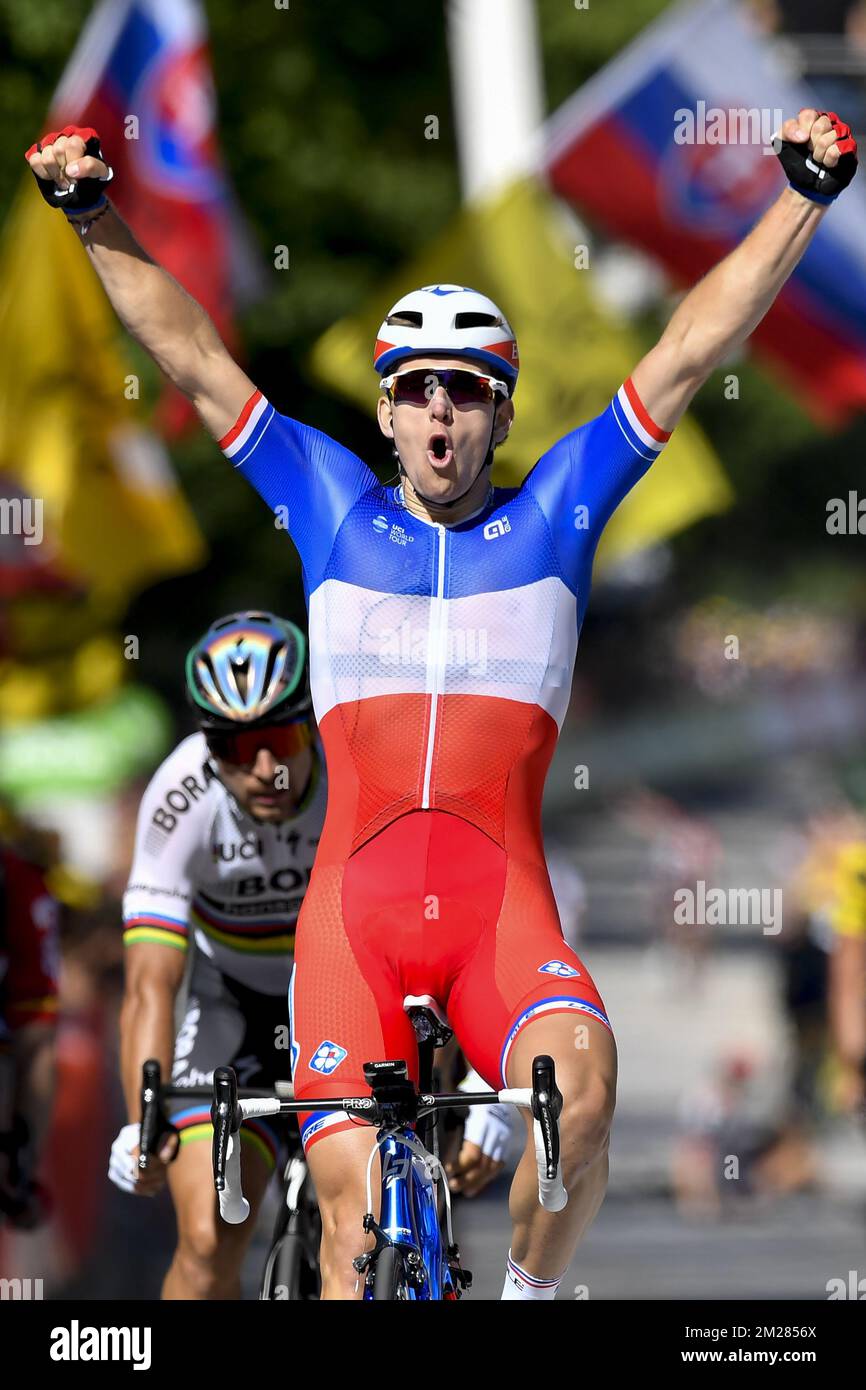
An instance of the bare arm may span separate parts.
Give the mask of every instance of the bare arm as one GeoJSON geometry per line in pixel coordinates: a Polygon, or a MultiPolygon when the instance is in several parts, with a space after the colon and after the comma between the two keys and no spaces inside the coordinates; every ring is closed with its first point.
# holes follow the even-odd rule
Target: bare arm
{"type": "MultiPolygon", "coordinates": [[[[726,356],[744,342],[762,320],[809,245],[827,209],[787,186],[743,241],[691,290],[678,306],[657,345],[641,360],[632,377],[636,390],[656,424],[667,431],[673,428],[704,381],[726,356]]],[[[813,158],[833,168],[839,157],[829,120],[805,109],[783,125],[781,133],[785,139],[803,141],[797,130],[815,125],[819,134],[812,136],[813,158]]]]}
{"type": "Polygon", "coordinates": [[[183,977],[186,957],[181,952],[159,944],[138,943],[125,949],[125,989],[120,1018],[121,1075],[130,1121],[139,1119],[142,1063],[152,1057],[160,1062],[163,1078],[171,1075],[175,1036],[174,1005],[183,977]]]}
{"type": "MultiPolygon", "coordinates": [[[[228,353],[208,315],[192,297],[142,249],[110,203],[107,209],[91,215],[83,214],[73,225],[119,319],[170,380],[191,400],[207,429],[217,440],[233,425],[255,386],[228,353]]],[[[79,177],[103,177],[107,171],[104,161],[83,154],[84,143],[78,136],[61,137],[28,160],[39,178],[52,179],[60,187],[70,187],[65,168],[79,177]]]]}
{"type": "MultiPolygon", "coordinates": [[[[140,1120],[140,1098],[143,1063],[151,1058],[159,1060],[163,1080],[171,1076],[175,1037],[174,1005],[183,978],[186,956],[175,950],[158,944],[138,943],[127,948],[125,958],[125,989],[120,1019],[121,1076],[130,1122],[140,1120]]],[[[177,1139],[173,1135],[159,1151],[159,1160],[149,1160],[147,1172],[138,1174],[137,1191],[140,1196],[153,1195],[164,1183],[167,1165],[176,1151],[177,1139]]]]}

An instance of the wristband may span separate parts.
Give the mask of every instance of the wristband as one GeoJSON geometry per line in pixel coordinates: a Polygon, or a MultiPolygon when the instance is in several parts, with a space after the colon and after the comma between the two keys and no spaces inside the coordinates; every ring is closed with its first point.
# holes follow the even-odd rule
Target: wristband
{"type": "MultiPolygon", "coordinates": [[[[64,190],[57,187],[53,180],[41,178],[33,171],[41,196],[52,207],[62,209],[66,214],[96,211],[108,204],[104,189],[113,180],[114,172],[110,166],[104,178],[86,177],[71,183],[69,188],[64,190]]],[[[33,154],[41,151],[44,144],[53,144],[59,136],[80,136],[85,142],[84,156],[91,156],[104,161],[100,146],[100,138],[94,128],[68,125],[60,131],[49,133],[27,150],[25,157],[28,161],[33,154]]]]}

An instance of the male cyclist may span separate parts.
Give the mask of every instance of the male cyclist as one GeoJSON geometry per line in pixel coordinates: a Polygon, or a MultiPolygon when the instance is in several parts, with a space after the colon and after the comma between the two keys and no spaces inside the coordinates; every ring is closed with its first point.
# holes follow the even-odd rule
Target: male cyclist
{"type": "Polygon", "coordinates": [[[206,315],[139,247],[105,197],[110,173],[92,129],[52,133],[26,155],[44,197],[71,219],[120,319],[192,402],[229,459],[273,507],[288,507],[290,534],[301,556],[310,621],[313,700],[327,756],[332,796],[299,926],[292,1012],[294,1090],[311,1104],[302,1128],[323,1217],[323,1297],[357,1298],[355,1270],[371,1131],[314,1109],[316,1097],[362,1092],[365,1061],[404,1057],[417,1077],[415,1040],[403,1000],[425,994],[446,1012],[470,1064],[491,1086],[528,1086],[535,1054],[553,1055],[562,1092],[562,1175],[570,1200],[557,1214],[539,1208],[531,1131],[510,1192],[513,1235],[502,1297],[549,1300],[604,1195],[616,1073],[616,1050],[604,1005],[584,964],[564,942],[543,854],[540,811],[544,780],[566,710],[595,547],[609,515],[658,455],[701,383],[756,327],[807,248],[829,204],[854,174],[855,144],[837,116],[805,109],[783,126],[780,157],[791,182],[739,246],[683,298],[662,336],[600,416],[555,443],[517,488],[494,488],[488,479],[494,452],[510,431],[519,364],[515,336],[501,311],[480,293],[442,283],[401,298],[385,319],[373,355],[381,386],[378,420],[399,461],[400,485],[384,486],[362,460],[317,430],[280,414],[233,362],[206,315]]]}
{"type": "MultiPolygon", "coordinates": [[[[137,1168],[142,1062],[155,1056],[176,1086],[209,1086],[215,1066],[232,1063],[242,1085],[269,1087],[289,1074],[287,1001],[296,921],[322,828],[326,799],[324,761],[312,718],[305,636],[294,624],[264,612],[243,612],[217,620],[191,650],[186,661],[187,695],[200,730],[184,739],[154,773],[139,810],[134,861],[124,899],[125,994],[121,1016],[121,1069],[130,1120],[113,1145],[109,1174],[122,1189],[150,1196],[168,1179],[177,1217],[178,1244],[162,1290],[165,1299],[239,1298],[241,1262],[255,1223],[231,1228],[218,1220],[212,1181],[210,1103],[175,1101],[168,1108],[172,1124],[144,1175],[137,1168]],[[183,982],[190,938],[195,942],[184,1020],[175,1037],[175,1004],[183,982]]],[[[243,1130],[244,1184],[255,1215],[276,1163],[277,1134],[266,1122],[253,1122],[243,1130]]]]}

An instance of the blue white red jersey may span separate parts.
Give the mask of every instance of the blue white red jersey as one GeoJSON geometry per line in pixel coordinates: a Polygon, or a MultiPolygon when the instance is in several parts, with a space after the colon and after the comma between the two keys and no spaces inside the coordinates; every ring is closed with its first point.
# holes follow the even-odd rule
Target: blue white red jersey
{"type": "Polygon", "coordinates": [[[670,435],[655,425],[628,379],[601,415],[562,438],[540,458],[519,487],[494,487],[486,503],[471,517],[449,526],[420,519],[404,507],[401,488],[383,484],[360,458],[325,434],[279,413],[257,390],[219,445],[285,525],[300,555],[308,613],[313,702],[328,765],[330,794],[317,863],[340,862],[397,817],[416,809],[440,809],[467,819],[509,852],[539,853],[542,787],[569,701],[578,640],[589,596],[593,555],[609,516],[658,455],[670,435]]]}

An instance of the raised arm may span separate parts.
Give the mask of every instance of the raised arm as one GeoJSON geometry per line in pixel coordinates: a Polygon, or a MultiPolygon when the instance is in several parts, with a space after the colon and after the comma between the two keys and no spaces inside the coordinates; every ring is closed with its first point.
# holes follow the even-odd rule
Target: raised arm
{"type": "MultiPolygon", "coordinates": [[[[87,253],[121,322],[169,378],[193,403],[206,429],[218,440],[231,428],[255,387],[227,352],[211,319],[191,296],[143,250],[111,204],[104,197],[95,209],[76,212],[71,208],[66,214],[87,253]]],[[[84,179],[105,179],[109,169],[103,159],[86,153],[83,135],[61,135],[28,151],[28,163],[38,178],[65,192],[84,179]]]]}
{"type": "MultiPolygon", "coordinates": [[[[640,361],[631,378],[647,410],[660,428],[671,431],[708,375],[753,332],[800,261],[817,230],[830,199],[799,191],[791,182],[744,239],[687,294],[677,308],[657,345],[640,361]]],[[[856,167],[855,143],[842,123],[812,109],[802,109],[796,117],[785,122],[780,133],[787,146],[783,163],[796,182],[798,157],[804,167],[809,154],[813,172],[820,165],[822,174],[835,169],[845,155],[847,182],[856,167]]]]}

